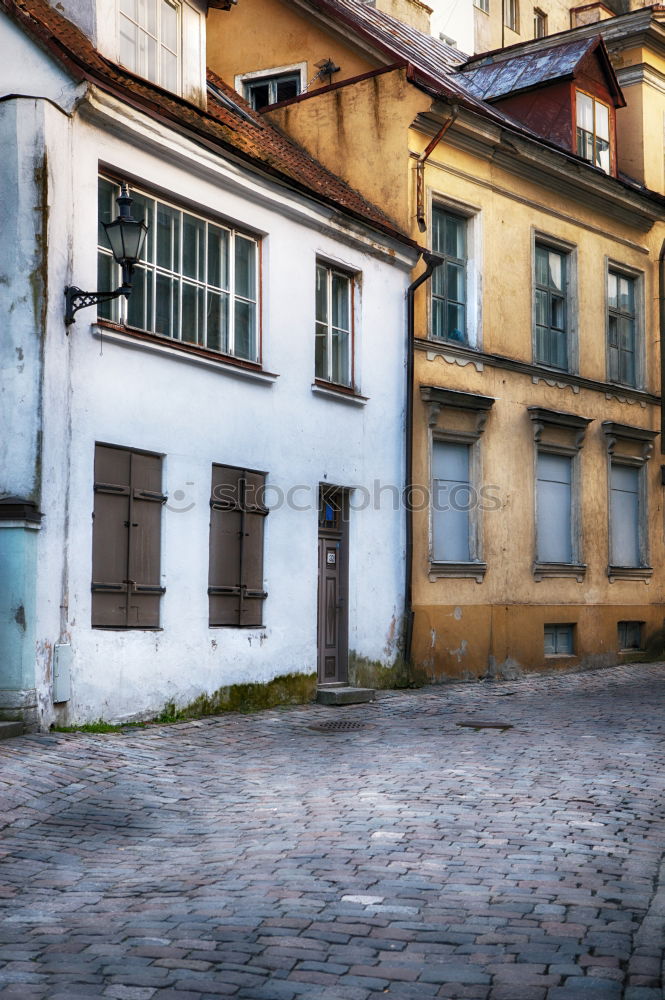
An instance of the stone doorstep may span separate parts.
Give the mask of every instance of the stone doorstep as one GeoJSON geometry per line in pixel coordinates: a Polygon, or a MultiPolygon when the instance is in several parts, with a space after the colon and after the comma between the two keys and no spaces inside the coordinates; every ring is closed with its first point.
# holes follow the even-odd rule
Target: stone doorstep
{"type": "Polygon", "coordinates": [[[316,700],[318,704],[332,706],[356,704],[365,703],[374,701],[375,695],[375,691],[371,689],[341,685],[324,685],[318,687],[316,700]]]}
{"type": "Polygon", "coordinates": [[[19,721],[0,721],[0,740],[24,735],[25,729],[24,723],[19,721]]]}

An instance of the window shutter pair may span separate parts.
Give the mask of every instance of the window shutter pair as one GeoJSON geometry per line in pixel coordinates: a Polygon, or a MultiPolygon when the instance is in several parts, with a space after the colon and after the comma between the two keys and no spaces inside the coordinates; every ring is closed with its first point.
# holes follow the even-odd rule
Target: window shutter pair
{"type": "Polygon", "coordinates": [[[165,589],[160,584],[161,508],[166,499],[162,491],[162,460],[160,456],[103,445],[95,445],[95,493],[93,532],[92,627],[106,628],[158,628],[160,624],[160,598],[165,589]]]}
{"type": "Polygon", "coordinates": [[[209,572],[209,626],[261,626],[263,622],[263,602],[267,595],[263,589],[263,547],[265,518],[268,512],[263,503],[266,474],[220,465],[213,465],[211,501],[209,572]]]}

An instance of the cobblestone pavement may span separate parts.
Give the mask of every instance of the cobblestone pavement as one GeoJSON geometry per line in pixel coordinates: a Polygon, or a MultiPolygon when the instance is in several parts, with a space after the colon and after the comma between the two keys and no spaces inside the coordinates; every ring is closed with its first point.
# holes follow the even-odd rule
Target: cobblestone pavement
{"type": "Polygon", "coordinates": [[[22,1000],[105,998],[120,1000],[218,1000],[223,997],[336,1000],[467,998],[482,1000],[660,1000],[665,888],[657,876],[665,850],[664,745],[665,664],[628,666],[593,673],[387,693],[374,704],[336,709],[308,706],[102,735],[54,734],[18,738],[0,744],[2,883],[0,889],[0,994],[22,1000]],[[469,728],[462,722],[501,722],[514,728],[469,728]],[[316,726],[343,721],[349,728],[333,733],[316,726]]]}

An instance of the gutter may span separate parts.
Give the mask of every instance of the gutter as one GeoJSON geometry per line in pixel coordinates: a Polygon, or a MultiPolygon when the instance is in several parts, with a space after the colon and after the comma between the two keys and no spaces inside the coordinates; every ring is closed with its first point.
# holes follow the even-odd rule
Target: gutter
{"type": "MultiPolygon", "coordinates": [[[[658,327],[660,338],[660,454],[665,456],[665,352],[664,348],[665,336],[665,239],[663,242],[658,259],[658,327]]],[[[661,466],[661,479],[663,474],[661,466]]]]}
{"type": "Polygon", "coordinates": [[[425,271],[414,280],[407,289],[407,338],[405,445],[405,487],[404,491],[405,521],[405,581],[404,604],[404,658],[407,664],[410,663],[414,614],[412,604],[413,556],[413,508],[412,504],[413,484],[413,416],[414,362],[414,299],[416,290],[431,277],[435,269],[443,263],[443,258],[429,250],[421,249],[421,256],[426,265],[425,271]]]}

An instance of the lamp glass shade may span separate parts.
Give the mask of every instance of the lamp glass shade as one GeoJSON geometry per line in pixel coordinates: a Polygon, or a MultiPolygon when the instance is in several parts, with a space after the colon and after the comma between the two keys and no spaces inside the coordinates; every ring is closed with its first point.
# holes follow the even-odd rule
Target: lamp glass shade
{"type": "Polygon", "coordinates": [[[133,265],[140,259],[148,227],[142,222],[129,218],[118,217],[112,222],[104,225],[107,238],[115,259],[118,264],[122,265],[126,264],[133,265]]]}

